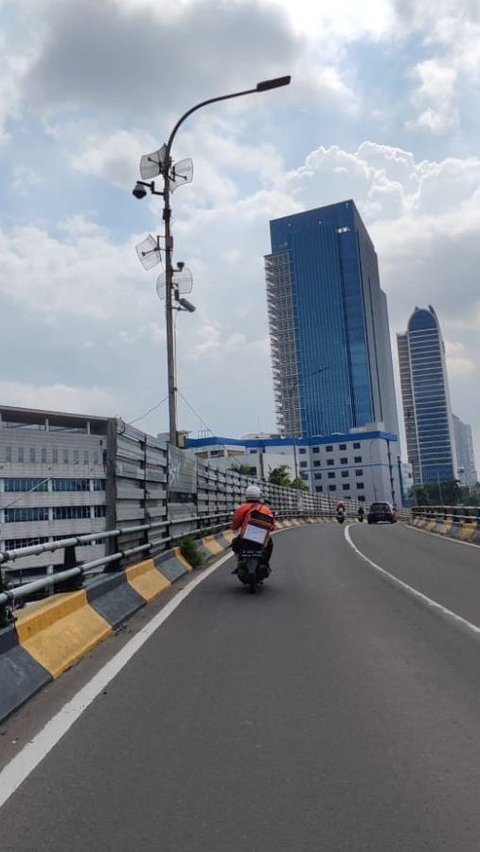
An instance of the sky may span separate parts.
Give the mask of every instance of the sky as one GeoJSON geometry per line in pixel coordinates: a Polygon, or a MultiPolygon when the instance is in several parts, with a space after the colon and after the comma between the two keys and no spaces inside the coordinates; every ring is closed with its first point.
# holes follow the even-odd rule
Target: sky
{"type": "Polygon", "coordinates": [[[195,313],[176,313],[180,427],[197,434],[208,429],[225,437],[275,429],[263,263],[269,249],[269,219],[353,197],[376,247],[383,290],[387,292],[394,365],[397,361],[395,333],[404,330],[414,306],[434,305],[444,334],[453,411],[473,428],[477,461],[480,457],[480,396],[475,389],[480,353],[480,110],[480,0],[335,0],[112,0],[0,0],[0,170],[3,186],[0,225],[0,403],[115,416],[153,433],[168,430],[164,304],[156,295],[156,280],[161,268],[143,271],[134,248],[148,234],[162,233],[162,199],[152,195],[140,202],[131,195],[142,155],[160,147],[183,112],[206,98],[252,88],[262,80],[291,73],[291,86],[206,107],[187,119],[176,137],[172,159],[193,158],[194,180],[172,195],[174,261],[183,261],[193,274],[195,313]]]}

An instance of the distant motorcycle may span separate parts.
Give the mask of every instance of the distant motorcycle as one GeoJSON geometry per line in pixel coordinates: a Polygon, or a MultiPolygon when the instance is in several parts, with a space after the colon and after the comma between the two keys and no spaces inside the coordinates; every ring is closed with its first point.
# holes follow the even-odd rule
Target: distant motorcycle
{"type": "Polygon", "coordinates": [[[340,509],[337,509],[336,517],[337,521],[342,525],[345,519],[345,510],[342,508],[338,508],[340,509]]]}
{"type": "Polygon", "coordinates": [[[362,507],[359,507],[357,515],[359,523],[364,521],[364,511],[362,507]]]}

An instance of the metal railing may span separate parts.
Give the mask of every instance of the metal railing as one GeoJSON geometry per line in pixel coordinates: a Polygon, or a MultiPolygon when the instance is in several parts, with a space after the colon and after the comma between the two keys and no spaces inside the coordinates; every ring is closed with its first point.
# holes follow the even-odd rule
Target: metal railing
{"type": "MultiPolygon", "coordinates": [[[[100,533],[94,533],[66,538],[51,542],[0,552],[0,628],[4,627],[14,619],[14,611],[16,604],[38,593],[56,586],[60,587],[57,591],[73,591],[88,587],[89,578],[97,578],[99,573],[104,573],[124,570],[132,556],[147,552],[150,557],[166,550],[167,546],[173,546],[187,535],[192,535],[197,538],[218,532],[228,527],[231,520],[231,511],[204,515],[188,515],[164,521],[118,528],[100,533]],[[9,564],[22,557],[60,550],[64,549],[64,560],[62,568],[44,577],[16,585],[10,585],[8,581],[8,573],[15,568],[9,564]],[[168,534],[156,542],[148,541],[137,546],[124,549],[117,549],[112,553],[88,562],[77,562],[75,548],[95,541],[116,540],[121,536],[139,532],[147,532],[156,529],[164,529],[168,534]],[[175,534],[169,527],[187,526],[195,525],[195,528],[175,534]]],[[[279,520],[291,517],[306,517],[320,514],[309,512],[280,511],[275,514],[279,520]]]]}
{"type": "Polygon", "coordinates": [[[413,518],[422,518],[428,520],[434,520],[440,523],[450,521],[454,524],[462,524],[469,523],[476,524],[480,529],[480,507],[456,506],[428,506],[416,506],[412,507],[411,512],[413,518]]]}

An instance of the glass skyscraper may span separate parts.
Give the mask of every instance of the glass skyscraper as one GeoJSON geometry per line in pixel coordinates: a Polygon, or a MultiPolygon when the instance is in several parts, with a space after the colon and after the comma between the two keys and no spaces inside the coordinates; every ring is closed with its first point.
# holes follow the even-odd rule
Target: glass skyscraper
{"type": "Polygon", "coordinates": [[[275,396],[278,426],[281,434],[297,436],[328,435],[382,420],[390,433],[398,434],[398,427],[386,297],[380,286],[377,259],[374,247],[353,201],[349,200],[270,221],[271,253],[265,257],[266,283],[275,396]]]}
{"type": "Polygon", "coordinates": [[[457,466],[452,418],[445,359],[445,350],[438,319],[432,306],[427,309],[416,308],[410,318],[406,332],[397,335],[403,408],[409,462],[412,464],[414,484],[419,485],[450,481],[457,478],[457,466]]]}

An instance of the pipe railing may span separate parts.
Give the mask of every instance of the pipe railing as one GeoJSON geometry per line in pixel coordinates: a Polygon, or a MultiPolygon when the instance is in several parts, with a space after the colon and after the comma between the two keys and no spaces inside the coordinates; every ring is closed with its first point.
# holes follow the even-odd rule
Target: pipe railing
{"type": "MultiPolygon", "coordinates": [[[[118,528],[102,532],[70,537],[51,542],[0,552],[0,629],[13,619],[12,606],[16,601],[23,600],[38,592],[60,585],[64,591],[84,588],[84,578],[95,573],[99,567],[103,569],[144,551],[161,552],[165,547],[179,541],[187,535],[200,536],[217,532],[228,526],[231,519],[231,511],[210,514],[188,515],[152,523],[118,528]],[[19,558],[63,549],[71,554],[75,547],[95,541],[112,539],[130,533],[197,523],[205,525],[192,530],[164,537],[157,542],[150,541],[134,547],[120,550],[85,563],[80,563],[37,579],[6,589],[2,576],[15,569],[7,564],[19,558]]],[[[291,517],[303,517],[319,515],[318,506],[316,511],[306,509],[301,511],[285,510],[276,512],[276,516],[279,520],[291,517]]],[[[74,553],[72,559],[76,562],[74,553]]]]}

